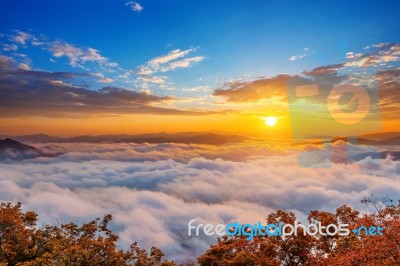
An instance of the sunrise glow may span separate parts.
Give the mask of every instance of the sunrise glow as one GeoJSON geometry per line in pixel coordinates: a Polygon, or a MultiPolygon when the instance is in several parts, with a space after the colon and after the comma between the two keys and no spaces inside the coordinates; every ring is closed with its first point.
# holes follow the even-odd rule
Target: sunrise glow
{"type": "Polygon", "coordinates": [[[272,127],[276,125],[277,121],[277,117],[273,116],[269,116],[269,117],[264,118],[265,124],[270,127],[272,127]]]}

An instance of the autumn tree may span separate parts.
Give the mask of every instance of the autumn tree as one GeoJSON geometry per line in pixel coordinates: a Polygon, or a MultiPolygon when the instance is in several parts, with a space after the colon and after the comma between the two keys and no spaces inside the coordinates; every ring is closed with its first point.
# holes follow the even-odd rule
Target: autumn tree
{"type": "MultiPolygon", "coordinates": [[[[316,265],[340,265],[344,266],[373,265],[400,265],[400,201],[397,206],[387,199],[379,199],[372,196],[361,201],[367,206],[371,206],[372,210],[363,214],[346,205],[340,207],[334,213],[317,210],[310,211],[307,219],[310,224],[320,224],[324,226],[331,224],[337,225],[342,224],[349,224],[349,231],[363,226],[367,227],[376,226],[383,228],[382,235],[371,236],[364,233],[358,234],[351,233],[347,235],[329,234],[317,232],[313,235],[304,235],[300,227],[297,236],[284,237],[280,236],[257,236],[248,241],[242,236],[225,236],[219,239],[216,245],[213,246],[197,259],[200,265],[316,265]]],[[[292,213],[279,210],[267,216],[266,222],[270,224],[287,223],[294,225],[297,217],[292,213]]]]}
{"type": "Polygon", "coordinates": [[[164,253],[159,249],[155,247],[151,248],[150,253],[139,247],[137,243],[133,243],[129,251],[124,251],[117,248],[118,236],[112,233],[108,226],[112,219],[111,215],[107,215],[102,219],[96,219],[80,226],[74,223],[49,226],[49,225],[39,229],[36,224],[38,216],[33,212],[23,212],[20,203],[13,205],[10,203],[0,203],[0,265],[19,265],[23,266],[44,265],[75,265],[79,266],[110,265],[116,266],[123,265],[132,265],[145,266],[158,265],[169,266],[176,265],[175,263],[164,259],[164,253]]]}

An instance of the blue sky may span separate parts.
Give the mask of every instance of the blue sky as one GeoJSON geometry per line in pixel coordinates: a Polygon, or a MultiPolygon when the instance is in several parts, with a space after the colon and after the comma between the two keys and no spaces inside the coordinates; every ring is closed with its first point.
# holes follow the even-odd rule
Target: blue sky
{"type": "MultiPolygon", "coordinates": [[[[183,68],[179,68],[159,74],[169,81],[167,87],[176,88],[175,94],[179,94],[180,89],[198,86],[208,86],[215,89],[222,80],[244,77],[271,76],[281,73],[296,73],[322,65],[337,63],[343,60],[344,51],[362,52],[363,48],[369,45],[384,42],[399,42],[400,25],[397,15],[399,4],[395,1],[366,2],[346,1],[325,2],[319,1],[159,1],[144,0],[132,2],[117,1],[2,1],[1,32],[8,35],[17,30],[30,33],[36,36],[43,35],[52,42],[57,40],[83,48],[92,48],[97,50],[99,54],[118,64],[122,69],[135,71],[151,59],[165,55],[177,49],[183,51],[194,48],[188,57],[201,57],[200,61],[183,68]],[[139,11],[133,8],[135,3],[139,6],[139,11]]],[[[46,54],[43,48],[27,47],[20,50],[29,55],[31,68],[52,71],[83,71],[75,67],[71,69],[66,58],[57,58],[57,63],[50,62],[51,54],[46,54]]],[[[164,90],[149,84],[157,94],[167,94],[164,90]]],[[[117,82],[115,74],[111,74],[116,85],[133,86],[117,82]]],[[[8,41],[3,38],[3,43],[8,41]]]]}

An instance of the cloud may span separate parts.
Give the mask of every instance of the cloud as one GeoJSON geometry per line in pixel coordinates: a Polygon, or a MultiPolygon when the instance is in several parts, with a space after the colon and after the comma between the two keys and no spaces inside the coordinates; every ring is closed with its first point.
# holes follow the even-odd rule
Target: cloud
{"type": "Polygon", "coordinates": [[[83,64],[89,62],[93,62],[105,67],[117,67],[117,63],[109,62],[109,59],[101,55],[98,50],[91,48],[80,48],[70,44],[60,41],[56,41],[51,43],[48,49],[52,52],[54,57],[63,57],[63,56],[67,57],[69,61],[71,66],[84,68],[83,64]]]}
{"type": "Polygon", "coordinates": [[[369,53],[360,53],[348,52],[346,55],[347,61],[342,63],[320,66],[310,70],[303,71],[304,75],[298,76],[283,74],[269,78],[261,78],[251,81],[234,80],[226,82],[219,88],[213,91],[213,96],[223,97],[229,102],[256,102],[263,99],[278,99],[282,104],[286,104],[286,82],[292,78],[298,78],[304,80],[305,83],[316,83],[324,85],[319,88],[319,96],[313,97],[312,101],[316,104],[326,104],[327,93],[336,86],[342,84],[359,84],[365,87],[369,90],[375,90],[376,85],[379,92],[379,105],[372,108],[379,107],[382,119],[387,120],[395,118],[400,115],[400,81],[399,76],[400,70],[398,65],[400,54],[400,45],[385,43],[368,47],[366,49],[369,53]]]}
{"type": "Polygon", "coordinates": [[[164,72],[176,69],[177,68],[186,68],[197,62],[201,62],[204,58],[203,56],[189,57],[184,58],[184,57],[193,52],[197,50],[193,47],[192,49],[184,50],[177,49],[172,51],[166,55],[154,58],[147,62],[147,66],[141,66],[137,74],[142,75],[149,75],[155,72],[159,71],[164,72]],[[176,59],[185,58],[181,60],[176,59]]]}
{"type": "Polygon", "coordinates": [[[296,61],[306,56],[304,53],[303,55],[297,56],[290,56],[288,59],[288,60],[294,62],[292,61],[296,61]]]}
{"type": "MultiPolygon", "coordinates": [[[[24,32],[19,30],[15,30],[9,34],[5,34],[9,43],[3,43],[3,51],[8,52],[9,56],[17,57],[19,55],[15,53],[20,47],[26,48],[30,45],[35,47],[39,47],[51,53],[56,58],[66,57],[72,67],[79,67],[86,70],[90,67],[88,64],[93,64],[105,71],[114,71],[118,68],[118,64],[101,55],[99,51],[93,48],[87,47],[82,47],[59,40],[52,40],[42,34],[40,35],[36,35],[30,32],[24,32]]],[[[50,58],[50,62],[56,62],[50,58]]]]}
{"type": "Polygon", "coordinates": [[[186,68],[197,62],[204,60],[204,57],[202,56],[195,56],[197,57],[186,58],[182,60],[178,61],[171,62],[169,65],[160,69],[163,73],[164,72],[176,69],[177,68],[186,68]]]}
{"type": "Polygon", "coordinates": [[[19,69],[26,70],[30,70],[31,68],[28,64],[22,63],[20,64],[19,65],[19,69]]]}
{"type": "Polygon", "coordinates": [[[144,77],[139,77],[138,79],[147,83],[154,83],[161,84],[165,83],[165,77],[153,76],[142,76],[144,77]]]}
{"type": "Polygon", "coordinates": [[[166,55],[154,58],[148,62],[148,66],[154,69],[158,70],[160,67],[160,66],[175,60],[183,57],[190,53],[195,51],[195,49],[190,49],[182,51],[179,49],[177,49],[172,51],[166,55]]]}
{"type": "MultiPolygon", "coordinates": [[[[367,84],[372,84],[377,87],[379,98],[379,108],[383,119],[390,119],[397,118],[400,114],[399,104],[400,100],[400,69],[388,66],[387,70],[377,70],[371,74],[367,72],[351,70],[350,73],[347,68],[355,67],[347,65],[349,63],[344,63],[340,64],[336,64],[318,67],[310,71],[304,71],[305,74],[314,79],[315,82],[322,82],[327,85],[327,90],[345,82],[349,82],[355,84],[361,84],[364,86],[368,87],[367,84]],[[340,70],[342,73],[338,73],[340,70]]],[[[351,54],[350,57],[357,61],[360,56],[351,54]]],[[[366,63],[367,61],[360,60],[363,62],[366,63]]],[[[324,100],[321,97],[321,102],[324,100]]]]}
{"type": "Polygon", "coordinates": [[[3,44],[3,51],[11,51],[16,52],[18,50],[18,46],[14,44],[3,44]]]}
{"type": "MultiPolygon", "coordinates": [[[[360,202],[362,198],[371,194],[390,197],[397,201],[400,190],[398,175],[400,171],[400,163],[390,159],[376,160],[369,158],[350,164],[336,163],[330,168],[301,168],[297,163],[298,149],[292,148],[283,153],[265,144],[228,145],[219,147],[196,145],[170,144],[75,144],[58,144],[67,154],[54,158],[42,158],[0,165],[0,200],[21,201],[26,209],[37,211],[40,215],[40,223],[52,224],[57,221],[64,222],[81,222],[110,213],[114,216],[112,228],[120,237],[120,247],[128,248],[129,243],[136,241],[147,248],[153,245],[161,247],[170,258],[183,263],[190,258],[194,259],[216,241],[216,237],[188,237],[186,224],[195,217],[197,223],[226,223],[235,221],[251,223],[263,219],[274,210],[281,209],[292,211],[304,218],[309,211],[315,209],[332,211],[344,203],[362,209],[360,202]],[[237,160],[230,160],[233,155],[237,160]]],[[[343,152],[344,144],[340,142],[334,147],[343,152]]],[[[367,151],[369,147],[363,147],[353,152],[360,153],[367,151]]],[[[330,147],[326,145],[315,147],[324,150],[330,147]]]]}
{"type": "Polygon", "coordinates": [[[11,36],[11,39],[15,42],[24,46],[26,45],[27,41],[33,39],[33,35],[30,34],[22,31],[16,30],[14,35],[11,36]]]}
{"type": "Polygon", "coordinates": [[[225,97],[227,101],[234,102],[244,102],[257,101],[261,99],[275,97],[286,97],[286,83],[288,79],[293,77],[295,77],[287,74],[282,74],[269,78],[264,78],[248,82],[242,82],[238,81],[228,82],[224,84],[222,88],[214,90],[213,95],[218,96],[225,97]]]}
{"type": "MultiPolygon", "coordinates": [[[[118,82],[129,86],[133,86],[138,90],[147,90],[151,87],[168,88],[172,86],[172,81],[165,85],[167,77],[158,74],[181,68],[187,68],[198,62],[204,60],[204,56],[188,56],[195,52],[197,48],[193,48],[185,50],[176,49],[171,51],[167,54],[151,59],[143,65],[138,67],[136,71],[123,68],[105,56],[97,49],[90,47],[69,43],[62,40],[54,40],[42,34],[38,35],[31,32],[26,32],[15,30],[8,34],[3,34],[2,37],[5,41],[1,48],[7,56],[12,58],[27,70],[26,66],[36,69],[34,64],[25,53],[23,58],[16,51],[21,48],[39,48],[51,53],[50,62],[55,63],[64,63],[64,58],[72,68],[79,68],[89,73],[98,72],[102,72],[102,76],[96,82],[105,83],[118,82]]],[[[137,2],[131,1],[125,4],[138,12],[144,8],[137,2]]]]}
{"type": "Polygon", "coordinates": [[[146,65],[140,66],[138,71],[136,72],[139,77],[137,80],[142,82],[142,86],[146,88],[148,83],[152,83],[163,84],[165,77],[164,78],[152,75],[155,73],[160,72],[167,72],[179,68],[187,68],[194,64],[203,60],[204,58],[203,56],[189,57],[183,58],[197,49],[193,48],[192,49],[184,50],[177,49],[172,51],[166,55],[157,57],[148,61],[146,65]]]}
{"type": "Polygon", "coordinates": [[[384,118],[387,119],[397,119],[400,115],[400,69],[392,69],[378,72],[376,76],[378,83],[379,94],[380,102],[379,107],[384,118]]]}
{"type": "Polygon", "coordinates": [[[130,7],[131,7],[132,10],[136,12],[140,12],[144,9],[142,5],[137,2],[133,1],[130,1],[125,4],[130,7]]]}
{"type": "Polygon", "coordinates": [[[293,62],[301,59],[307,56],[308,54],[309,56],[309,50],[308,48],[304,48],[303,51],[303,53],[296,55],[290,56],[288,59],[288,60],[293,62]]]}
{"type": "Polygon", "coordinates": [[[188,92],[206,92],[210,91],[210,87],[206,85],[202,85],[204,86],[197,86],[190,88],[186,88],[182,89],[183,91],[188,92]]]}
{"type": "Polygon", "coordinates": [[[304,71],[305,74],[309,76],[320,76],[324,75],[337,74],[337,72],[340,68],[344,66],[344,63],[340,64],[337,64],[322,66],[312,69],[314,70],[308,71],[304,71]]]}
{"type": "Polygon", "coordinates": [[[153,72],[150,68],[142,66],[141,66],[137,72],[138,75],[149,75],[153,74],[153,72]]]}
{"type": "Polygon", "coordinates": [[[167,96],[163,97],[151,94],[114,87],[105,87],[97,91],[73,85],[75,79],[81,80],[92,77],[92,74],[86,74],[63,72],[54,72],[34,71],[27,69],[27,66],[20,66],[18,69],[11,58],[0,56],[0,116],[4,117],[25,116],[52,116],[85,115],[150,113],[157,114],[196,114],[196,112],[187,111],[157,107],[152,105],[173,99],[167,96]]]}
{"type": "Polygon", "coordinates": [[[102,83],[112,83],[113,81],[113,79],[104,77],[103,77],[99,79],[99,82],[102,83]]]}
{"type": "Polygon", "coordinates": [[[346,54],[346,59],[348,59],[348,62],[346,62],[345,66],[352,67],[360,67],[362,68],[367,67],[371,67],[380,65],[384,65],[388,63],[396,62],[400,60],[400,45],[396,43],[381,43],[379,44],[365,47],[366,53],[361,53],[355,54],[351,52],[346,54]]]}
{"type": "Polygon", "coordinates": [[[347,54],[346,52],[346,59],[352,60],[356,60],[362,57],[363,55],[362,53],[358,53],[356,54],[352,52],[348,52],[347,54]]]}
{"type": "Polygon", "coordinates": [[[150,83],[159,84],[164,85],[166,77],[161,77],[153,75],[162,72],[166,72],[174,70],[178,68],[187,68],[194,64],[203,60],[205,58],[202,56],[188,57],[186,56],[196,51],[196,47],[191,49],[183,50],[177,49],[172,51],[165,55],[154,58],[150,60],[144,65],[139,67],[138,71],[135,73],[140,76],[135,80],[143,87],[141,88],[147,89],[150,83]]]}

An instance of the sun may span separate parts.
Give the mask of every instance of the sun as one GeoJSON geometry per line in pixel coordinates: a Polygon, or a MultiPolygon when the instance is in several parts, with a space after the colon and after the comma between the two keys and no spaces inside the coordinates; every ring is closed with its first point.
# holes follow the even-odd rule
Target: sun
{"type": "Polygon", "coordinates": [[[268,116],[270,117],[265,117],[264,120],[267,126],[271,127],[276,125],[277,121],[277,117],[273,116],[268,116]]]}

